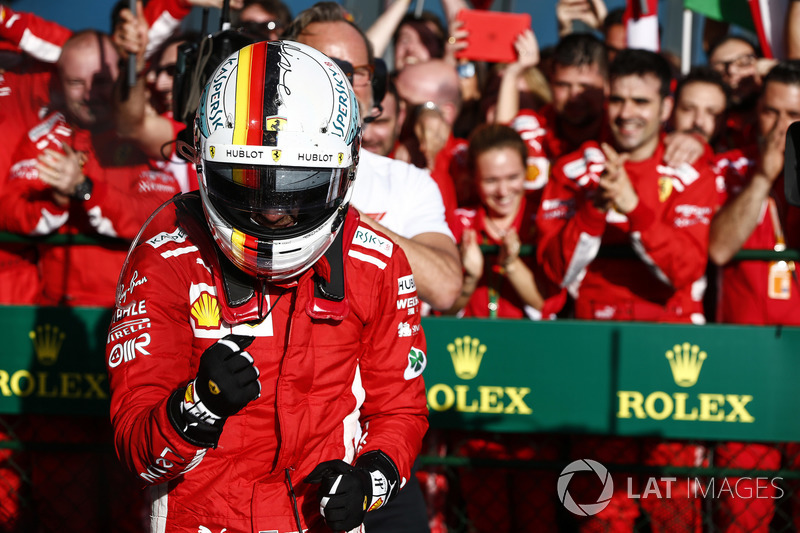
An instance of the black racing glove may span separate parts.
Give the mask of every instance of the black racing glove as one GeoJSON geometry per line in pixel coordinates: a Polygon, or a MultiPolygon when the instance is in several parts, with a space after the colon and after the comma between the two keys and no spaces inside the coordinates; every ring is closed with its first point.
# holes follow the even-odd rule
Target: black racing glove
{"type": "Polygon", "coordinates": [[[187,441],[195,445],[205,447],[216,447],[225,420],[238,412],[260,395],[261,386],[258,380],[259,373],[250,354],[244,350],[253,342],[255,337],[229,334],[205,350],[201,356],[197,376],[184,388],[179,389],[173,393],[168,402],[168,411],[170,420],[173,426],[187,441]]]}
{"type": "Polygon", "coordinates": [[[367,512],[380,508],[399,492],[399,473],[393,461],[380,450],[368,452],[359,457],[354,467],[341,460],[334,460],[321,463],[303,480],[307,483],[321,483],[317,493],[320,500],[320,511],[330,529],[337,531],[349,531],[361,525],[367,512]]]}

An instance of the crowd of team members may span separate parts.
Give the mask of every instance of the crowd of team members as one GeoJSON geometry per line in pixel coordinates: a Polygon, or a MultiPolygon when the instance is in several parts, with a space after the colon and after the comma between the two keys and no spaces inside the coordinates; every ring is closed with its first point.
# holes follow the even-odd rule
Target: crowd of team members
{"type": "MultiPolygon", "coordinates": [[[[561,39],[554,47],[540,52],[532,30],[516,38],[517,61],[507,65],[478,64],[454,58],[469,37],[454,18],[463,1],[443,1],[449,24],[426,12],[420,18],[407,13],[409,1],[397,1],[365,32],[372,49],[365,64],[349,65],[353,86],[372,80],[374,61],[393,45],[388,89],[381,105],[366,111],[363,149],[428,170],[438,186],[447,223],[459,248],[464,281],[459,294],[451,290],[424,298],[437,312],[470,316],[627,320],[799,324],[798,282],[791,262],[733,260],[741,248],[772,249],[792,248],[797,214],[782,194],[783,141],[788,124],[800,116],[798,63],[761,59],[755,46],[742,37],[723,36],[708,49],[709,63],[680,78],[668,56],[624,48],[624,27],[617,13],[593,15],[606,40],[587,33],[571,33],[565,18],[578,2],[558,3],[561,39]],[[480,245],[495,245],[499,253],[482,253],[480,245]],[[534,245],[535,254],[520,254],[523,245],[534,245]]],[[[178,135],[185,125],[173,119],[172,84],[179,44],[198,38],[180,30],[179,22],[199,0],[151,0],[136,15],[119,5],[110,36],[92,30],[75,34],[51,22],[4,7],[1,31],[7,51],[3,85],[5,137],[0,156],[3,177],[0,229],[29,236],[89,234],[130,240],[151,211],[171,195],[197,187],[194,169],[177,157],[178,135]],[[128,53],[138,57],[139,82],[126,89],[123,64],[128,53]]],[[[110,306],[126,244],[109,241],[103,245],[2,244],[0,302],[110,306]]],[[[237,28],[259,38],[278,38],[291,22],[288,9],[279,2],[235,3],[237,28]]],[[[381,214],[362,209],[379,223],[381,214]]]]}
{"type": "MultiPolygon", "coordinates": [[[[569,32],[570,0],[558,2],[562,38],[554,47],[540,51],[532,30],[516,38],[517,61],[507,65],[489,65],[454,59],[468,37],[455,19],[463,0],[442,0],[448,24],[429,14],[407,15],[411,0],[396,0],[367,31],[350,35],[353,18],[331,6],[295,23],[279,0],[235,2],[237,27],[247,34],[274,40],[293,25],[295,38],[340,59],[366,117],[362,157],[353,203],[373,225],[396,240],[408,255],[422,300],[436,313],[480,317],[627,320],[800,325],[800,290],[793,262],[735,260],[740,249],[797,249],[798,210],[788,205],[783,193],[783,150],[788,124],[800,119],[800,61],[766,61],[746,38],[724,36],[708,47],[708,64],[680,77],[667,55],[625,48],[623,22],[612,12],[584,17],[604,35],[569,32]],[[395,54],[383,101],[372,102],[375,58],[384,56],[391,45],[395,54]],[[428,170],[428,175],[371,153],[428,170]],[[313,33],[314,24],[333,25],[313,33]]],[[[175,194],[197,188],[195,169],[177,156],[182,123],[173,119],[172,84],[179,44],[198,38],[178,28],[192,6],[222,4],[211,0],[150,0],[135,13],[121,7],[115,10],[111,35],[95,31],[73,33],[39,17],[2,7],[0,33],[7,51],[0,89],[4,141],[0,146],[0,230],[30,236],[64,234],[63,243],[0,243],[0,303],[113,306],[118,275],[130,241],[153,210],[175,194]],[[124,65],[129,54],[137,58],[137,83],[127,86],[124,65]],[[71,239],[80,234],[117,239],[77,246],[71,239]]],[[[777,467],[780,451],[732,443],[717,450],[733,466],[777,467]]],[[[635,450],[647,462],[697,466],[698,448],[656,442],[635,450]]],[[[747,504],[726,516],[753,531],[774,509],[747,504]]],[[[633,453],[630,442],[590,442],[599,460],[633,453]]],[[[647,509],[657,518],[665,512],[699,528],[699,511],[693,501],[681,509],[647,509]]],[[[614,515],[634,517],[630,509],[617,508],[614,515]]]]}

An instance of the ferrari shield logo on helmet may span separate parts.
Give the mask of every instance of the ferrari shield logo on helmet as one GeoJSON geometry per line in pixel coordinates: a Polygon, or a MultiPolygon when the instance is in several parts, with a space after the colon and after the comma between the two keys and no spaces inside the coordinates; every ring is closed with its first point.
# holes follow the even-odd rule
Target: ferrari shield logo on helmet
{"type": "Polygon", "coordinates": [[[338,152],[338,163],[341,165],[343,161],[344,157],[344,155],[341,151],[339,154],[338,152]]]}
{"type": "Polygon", "coordinates": [[[209,152],[212,159],[215,157],[215,148],[213,145],[209,147],[209,152]]]}
{"type": "Polygon", "coordinates": [[[274,116],[266,118],[267,126],[267,131],[279,131],[283,130],[286,124],[287,120],[285,117],[279,117],[274,116]]]}
{"type": "Polygon", "coordinates": [[[281,156],[281,150],[272,150],[272,157],[275,162],[278,162],[281,156]]]}

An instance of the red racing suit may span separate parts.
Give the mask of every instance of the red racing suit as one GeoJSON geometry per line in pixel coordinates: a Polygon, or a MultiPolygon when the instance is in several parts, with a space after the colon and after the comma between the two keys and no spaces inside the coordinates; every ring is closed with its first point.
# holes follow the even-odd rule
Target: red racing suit
{"type": "MultiPolygon", "coordinates": [[[[104,236],[132,240],[145,220],[157,207],[180,191],[177,183],[171,174],[162,170],[163,164],[149,161],[131,143],[123,143],[110,132],[93,133],[69,126],[60,112],[53,112],[33,128],[19,146],[5,186],[0,195],[0,229],[20,234],[35,236],[52,234],[104,236]],[[74,200],[64,207],[55,201],[50,187],[39,180],[35,158],[46,148],[60,150],[65,143],[85,155],[83,173],[93,181],[94,188],[91,198],[84,202],[74,200]]],[[[121,242],[105,245],[83,244],[39,244],[39,265],[43,282],[43,295],[38,303],[46,305],[67,304],[65,305],[113,306],[118,273],[126,257],[127,243],[121,242]]]]}
{"type": "MultiPolygon", "coordinates": [[[[733,261],[722,267],[717,312],[718,322],[763,325],[800,325],[800,286],[795,272],[785,272],[781,280],[769,272],[776,268],[770,261],[749,261],[733,261]],[[775,286],[770,291],[770,279],[775,286]]],[[[787,204],[784,193],[784,182],[781,176],[773,186],[769,199],[764,201],[755,229],[744,243],[741,249],[760,249],[773,250],[778,244],[778,238],[782,237],[784,246],[795,249],[800,243],[800,233],[797,229],[800,222],[800,210],[787,204]]],[[[717,161],[717,171],[719,175],[720,203],[723,205],[740,193],[752,178],[759,155],[757,146],[753,145],[741,150],[735,150],[719,155],[717,161]]]]}
{"type": "MultiPolygon", "coordinates": [[[[428,424],[423,373],[426,346],[413,277],[403,251],[385,236],[360,223],[357,212],[351,209],[344,224],[337,256],[344,273],[344,299],[336,312],[326,312],[315,294],[317,264],[293,283],[278,285],[252,279],[256,298],[270,311],[263,320],[234,325],[226,321],[218,267],[214,267],[215,247],[181,226],[197,226],[197,216],[178,227],[172,212],[156,217],[132,253],[123,274],[106,350],[111,394],[111,414],[118,454],[131,471],[153,487],[153,532],[204,531],[235,533],[273,531],[282,533],[298,531],[295,508],[304,531],[329,531],[321,519],[316,486],[302,481],[321,462],[336,459],[352,462],[362,453],[380,449],[394,461],[404,485],[428,424]],[[261,395],[225,422],[217,448],[202,448],[189,443],[173,427],[167,413],[167,397],[196,377],[201,353],[230,332],[256,337],[248,349],[259,371],[261,395]]],[[[336,241],[324,259],[337,249],[336,241]]]]}
{"type": "Polygon", "coordinates": [[[710,162],[703,158],[691,166],[687,164],[672,169],[663,162],[664,145],[660,142],[652,156],[645,160],[625,163],[625,169],[639,198],[638,206],[627,216],[612,210],[605,214],[591,204],[600,174],[605,170],[605,156],[596,142],[588,142],[578,151],[559,160],[545,189],[537,220],[538,238],[537,256],[549,278],[570,291],[576,302],[575,318],[589,319],[687,322],[704,323],[702,299],[704,293],[710,219],[717,204],[715,181],[710,162]],[[633,249],[632,258],[597,258],[602,245],[624,245],[633,249]]]}

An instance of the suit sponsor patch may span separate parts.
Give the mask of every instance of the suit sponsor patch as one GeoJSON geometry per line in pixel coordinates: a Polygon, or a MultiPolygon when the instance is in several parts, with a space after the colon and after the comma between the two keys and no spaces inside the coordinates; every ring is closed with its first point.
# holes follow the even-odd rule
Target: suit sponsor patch
{"type": "Polygon", "coordinates": [[[391,257],[393,250],[393,243],[387,238],[379,236],[372,231],[363,227],[359,227],[356,232],[353,239],[353,243],[379,252],[387,257],[391,257]]]}
{"type": "Polygon", "coordinates": [[[157,248],[168,242],[174,242],[181,243],[185,242],[187,235],[185,231],[181,228],[176,228],[172,233],[162,232],[147,241],[153,248],[157,248]]]}
{"type": "Polygon", "coordinates": [[[425,353],[422,350],[412,347],[408,356],[408,365],[404,372],[404,379],[409,380],[413,379],[421,375],[426,367],[427,361],[425,353]]]}
{"type": "MultiPolygon", "coordinates": [[[[195,338],[220,339],[230,333],[260,337],[270,337],[274,335],[272,317],[271,313],[262,321],[256,325],[244,324],[239,324],[232,327],[222,319],[220,306],[224,304],[218,300],[216,287],[205,283],[192,283],[189,289],[190,315],[189,321],[195,338]]],[[[264,305],[271,306],[269,299],[264,305]]]]}
{"type": "Polygon", "coordinates": [[[416,292],[416,287],[413,275],[409,275],[398,278],[398,295],[410,294],[411,293],[416,292]]]}

